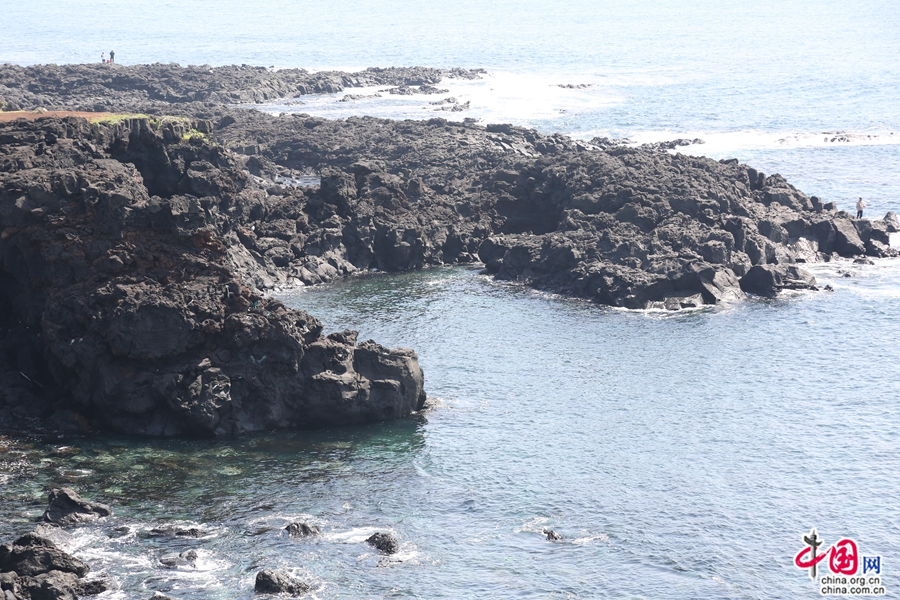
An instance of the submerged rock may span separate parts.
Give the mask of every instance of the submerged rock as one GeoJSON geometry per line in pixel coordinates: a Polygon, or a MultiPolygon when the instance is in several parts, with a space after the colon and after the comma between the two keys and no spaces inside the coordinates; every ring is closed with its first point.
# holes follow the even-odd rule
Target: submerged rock
{"type": "Polygon", "coordinates": [[[257,574],[255,582],[255,592],[259,593],[280,594],[287,594],[293,596],[299,596],[309,591],[310,587],[305,583],[285,572],[276,570],[264,569],[257,574]]]}
{"type": "Polygon", "coordinates": [[[49,492],[49,504],[43,515],[43,521],[63,526],[70,526],[92,521],[104,517],[110,516],[112,512],[109,506],[99,503],[88,502],[70,488],[55,488],[49,492]]]}
{"type": "Polygon", "coordinates": [[[193,538],[199,538],[205,535],[204,531],[196,527],[185,528],[173,526],[164,526],[150,529],[145,535],[156,537],[157,536],[167,536],[193,538]]]}
{"type": "Polygon", "coordinates": [[[366,542],[380,551],[385,554],[395,554],[399,549],[399,541],[394,535],[389,533],[378,532],[366,539],[366,542]]]}
{"type": "Polygon", "coordinates": [[[318,535],[321,532],[317,526],[312,526],[302,522],[289,524],[285,529],[291,537],[306,537],[318,535]]]}
{"type": "Polygon", "coordinates": [[[551,529],[544,528],[543,531],[548,541],[557,541],[562,540],[562,536],[558,533],[551,529]]]}
{"type": "Polygon", "coordinates": [[[196,567],[196,562],[199,554],[194,550],[188,550],[177,555],[160,557],[160,564],[165,567],[170,568],[196,567]]]}

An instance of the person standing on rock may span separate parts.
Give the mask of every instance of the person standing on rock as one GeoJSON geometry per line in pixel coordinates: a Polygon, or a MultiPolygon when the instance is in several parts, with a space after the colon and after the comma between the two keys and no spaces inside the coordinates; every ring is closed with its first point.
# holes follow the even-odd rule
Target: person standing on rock
{"type": "Polygon", "coordinates": [[[111,50],[110,53],[109,58],[110,56],[109,61],[110,63],[114,63],[114,60],[115,54],[114,50],[111,50]]]}
{"type": "Polygon", "coordinates": [[[101,63],[106,63],[105,52],[101,52],[101,63]]]}
{"type": "Polygon", "coordinates": [[[866,203],[861,196],[856,203],[857,215],[857,219],[863,218],[863,212],[866,207],[866,203]]]}

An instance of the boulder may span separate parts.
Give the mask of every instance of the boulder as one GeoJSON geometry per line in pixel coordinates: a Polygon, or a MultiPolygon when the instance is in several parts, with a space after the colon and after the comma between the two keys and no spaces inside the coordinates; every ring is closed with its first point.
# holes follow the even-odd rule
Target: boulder
{"type": "Polygon", "coordinates": [[[296,522],[288,525],[285,529],[291,537],[306,537],[318,535],[320,531],[318,527],[313,525],[309,525],[303,522],[296,522]]]}
{"type": "Polygon", "coordinates": [[[107,505],[89,502],[80,497],[72,488],[54,488],[49,494],[49,504],[43,515],[43,522],[53,523],[63,526],[77,525],[111,515],[112,511],[107,505]]]}
{"type": "Polygon", "coordinates": [[[794,265],[758,265],[751,268],[740,280],[740,287],[744,292],[769,298],[775,297],[779,291],[786,289],[799,290],[803,289],[816,290],[816,280],[812,274],[794,265]]]}
{"type": "Polygon", "coordinates": [[[79,597],[98,594],[115,588],[114,582],[105,577],[84,579],[89,570],[87,564],[59,549],[52,541],[32,533],[18,538],[11,544],[0,545],[0,600],[75,600],[79,597]]]}
{"type": "Polygon", "coordinates": [[[647,302],[646,308],[651,309],[678,310],[686,308],[696,308],[705,305],[702,294],[696,294],[671,294],[666,296],[660,300],[647,302]]]}
{"type": "Polygon", "coordinates": [[[852,257],[865,254],[865,245],[860,237],[857,229],[852,220],[848,218],[835,218],[832,223],[835,232],[834,247],[834,251],[845,257],[852,257]]]}
{"type": "Polygon", "coordinates": [[[388,533],[378,532],[366,539],[366,542],[380,551],[385,554],[395,554],[399,549],[399,542],[395,535],[388,533]]]}
{"type": "Polygon", "coordinates": [[[279,594],[286,594],[292,596],[299,596],[309,591],[310,587],[305,583],[283,571],[265,569],[257,573],[254,589],[256,593],[279,594]]]}
{"type": "Polygon", "coordinates": [[[21,576],[34,576],[56,571],[74,574],[78,577],[83,577],[89,572],[90,568],[86,563],[57,548],[55,544],[49,540],[37,536],[33,534],[27,534],[14,541],[12,545],[6,545],[0,546],[0,572],[14,572],[21,576]]]}

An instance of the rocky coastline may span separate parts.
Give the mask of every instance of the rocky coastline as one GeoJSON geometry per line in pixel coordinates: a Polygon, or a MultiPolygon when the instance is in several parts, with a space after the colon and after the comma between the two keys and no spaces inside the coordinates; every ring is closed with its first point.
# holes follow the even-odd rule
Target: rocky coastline
{"type": "Polygon", "coordinates": [[[445,120],[395,121],[363,117],[331,121],[303,114],[274,116],[234,105],[370,85],[423,89],[430,99],[445,77],[478,77],[479,71],[424,69],[372,69],[351,75],[262,68],[92,65],[0,67],[0,94],[9,109],[102,110],[142,114],[92,123],[72,117],[0,123],[0,420],[33,418],[60,429],[109,430],[152,435],[222,435],[281,427],[297,427],[394,418],[421,409],[425,398],[423,375],[413,351],[386,349],[372,341],[357,344],[355,331],[324,335],[317,319],[264,295],[276,286],[313,285],[373,270],[397,272],[448,264],[482,263],[494,277],[615,307],[674,310],[740,300],[747,294],[772,297],[785,289],[817,289],[802,263],[848,258],[896,256],[889,239],[900,227],[892,212],[881,220],[854,219],[827,200],[807,196],[776,174],[767,176],[735,159],[718,161],[672,153],[668,144],[638,147],[603,138],[584,142],[508,125],[445,120]]]}
{"type": "MultiPolygon", "coordinates": [[[[55,488],[49,491],[47,509],[34,529],[11,542],[0,544],[0,600],[72,600],[118,589],[118,582],[105,574],[92,573],[90,565],[66,551],[64,547],[70,546],[73,528],[111,516],[114,512],[107,505],[86,501],[72,488],[55,488]]],[[[285,571],[262,569],[256,573],[254,591],[258,594],[268,594],[294,597],[304,595],[312,589],[308,584],[285,571]]],[[[159,563],[165,568],[194,568],[199,554],[192,549],[175,555],[159,557],[159,563]]],[[[398,542],[392,534],[376,533],[367,542],[387,555],[397,551],[398,542]]],[[[170,598],[156,591],[150,599],[165,600],[170,598]]],[[[317,529],[308,535],[319,534],[317,529]]]]}

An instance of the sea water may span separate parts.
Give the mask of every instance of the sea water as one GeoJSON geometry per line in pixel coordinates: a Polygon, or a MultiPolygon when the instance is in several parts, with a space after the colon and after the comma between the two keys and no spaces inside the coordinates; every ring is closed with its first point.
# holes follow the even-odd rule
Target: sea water
{"type": "MultiPolygon", "coordinates": [[[[11,435],[0,443],[0,540],[29,531],[45,505],[45,488],[65,484],[115,508],[115,517],[75,530],[63,545],[121,584],[109,598],[143,599],[158,590],[172,597],[249,598],[257,570],[283,567],[309,582],[318,598],[795,598],[816,596],[818,588],[792,563],[811,527],[830,545],[845,537],[858,541],[861,556],[882,556],[882,576],[892,594],[900,550],[898,462],[900,261],[885,259],[868,266],[839,262],[810,267],[834,292],[807,293],[681,313],[620,311],[493,281],[472,268],[446,268],[394,276],[376,275],[313,289],[281,291],[284,302],[322,318],[327,330],[358,329],[361,338],[417,349],[433,406],[422,414],[394,422],[321,431],[273,432],[225,440],[148,440],[109,436],[47,440],[11,435]],[[399,555],[382,557],[362,541],[374,531],[392,531],[402,541],[399,555]],[[321,526],[321,537],[291,540],[281,528],[300,519],[321,526]],[[196,566],[166,570],[158,559],[190,549],[200,553],[196,566]],[[544,527],[562,534],[559,543],[545,540],[544,527]],[[173,534],[178,529],[199,529],[197,538],[173,534]]],[[[496,2],[416,3],[404,1],[219,2],[35,2],[4,5],[0,28],[0,62],[93,62],[113,48],[120,63],[242,64],[319,69],[401,65],[485,68],[482,80],[440,82],[447,94],[338,102],[344,93],[258,106],[270,112],[303,112],[335,119],[360,113],[389,118],[473,118],[483,123],[508,122],[585,139],[606,135],[640,143],[687,137],[705,141],[678,151],[741,160],[769,174],[779,172],[804,191],[851,211],[859,195],[868,201],[867,217],[900,210],[900,12],[893,2],[496,2]],[[453,96],[469,110],[439,113],[430,102],[453,96]]]]}

